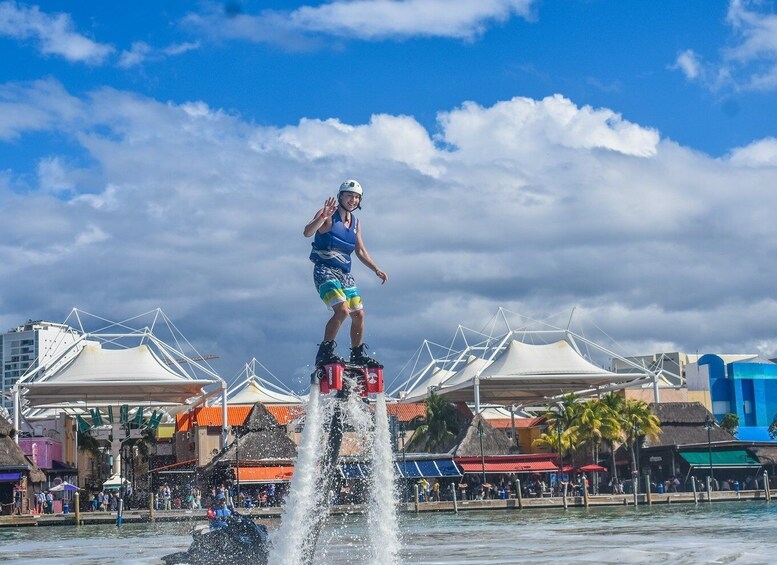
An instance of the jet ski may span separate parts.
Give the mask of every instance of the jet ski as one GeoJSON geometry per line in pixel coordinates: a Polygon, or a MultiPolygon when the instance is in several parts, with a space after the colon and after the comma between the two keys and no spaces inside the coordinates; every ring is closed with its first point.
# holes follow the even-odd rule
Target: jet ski
{"type": "Polygon", "coordinates": [[[221,565],[238,561],[259,565],[266,565],[270,546],[268,533],[265,526],[256,524],[250,517],[233,513],[227,520],[227,526],[213,530],[207,525],[199,525],[192,531],[193,539],[192,544],[187,551],[174,553],[163,557],[165,565],[187,564],[192,565],[221,565]]]}

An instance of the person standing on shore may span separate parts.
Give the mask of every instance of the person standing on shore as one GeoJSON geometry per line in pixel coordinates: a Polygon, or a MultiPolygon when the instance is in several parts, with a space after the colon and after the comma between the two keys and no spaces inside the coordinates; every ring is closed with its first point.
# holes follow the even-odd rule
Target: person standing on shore
{"type": "Polygon", "coordinates": [[[314,237],[310,259],[314,264],[314,283],[321,299],[334,313],[325,326],[324,337],[316,356],[316,365],[345,362],[335,353],[336,344],[335,339],[343,323],[350,314],[351,320],[351,349],[350,362],[354,364],[380,366],[379,362],[367,356],[365,352],[368,347],[363,343],[364,325],[364,311],[361,297],[351,272],[351,254],[355,253],[357,258],[381,279],[381,284],[386,284],[388,277],[371,258],[363,242],[361,224],[352,212],[360,208],[363,192],[361,185],[356,180],[347,180],[340,185],[337,199],[330,197],[303,230],[305,237],[314,237]]]}

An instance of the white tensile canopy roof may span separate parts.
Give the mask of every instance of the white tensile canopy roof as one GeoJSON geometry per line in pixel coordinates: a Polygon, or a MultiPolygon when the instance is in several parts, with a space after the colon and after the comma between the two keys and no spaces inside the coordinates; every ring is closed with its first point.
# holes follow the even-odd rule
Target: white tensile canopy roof
{"type": "Polygon", "coordinates": [[[438,367],[431,367],[428,376],[422,379],[410,390],[402,396],[402,402],[420,402],[427,398],[430,389],[436,389],[445,381],[453,375],[453,371],[438,367]]]}
{"type": "Polygon", "coordinates": [[[494,358],[490,363],[482,359],[471,361],[459,372],[446,381],[437,392],[453,401],[471,401],[477,393],[481,402],[503,405],[528,403],[570,392],[595,388],[599,386],[635,380],[635,375],[614,373],[598,367],[584,358],[565,339],[548,344],[533,345],[512,339],[494,358]]]}
{"type": "Polygon", "coordinates": [[[217,381],[210,379],[196,379],[174,370],[158,358],[148,345],[144,344],[124,349],[107,349],[100,343],[86,342],[80,352],[68,363],[53,373],[44,375],[40,380],[25,381],[19,384],[24,390],[23,398],[27,407],[60,407],[67,408],[81,402],[93,406],[127,403],[159,406],[173,404],[183,404],[193,398],[205,395],[203,388],[217,381]]]}
{"type": "MultiPolygon", "coordinates": [[[[459,326],[449,344],[441,344],[425,340],[391,383],[402,382],[390,391],[401,402],[423,401],[433,392],[444,396],[453,402],[474,403],[475,412],[479,413],[483,405],[522,407],[546,403],[562,395],[573,392],[585,397],[625,388],[652,386],[655,400],[659,401],[659,387],[668,383],[661,372],[617,353],[571,330],[572,314],[565,321],[566,327],[550,323],[551,316],[542,321],[519,315],[520,325],[517,329],[512,322],[514,314],[500,307],[495,316],[479,330],[459,326]],[[617,372],[602,368],[608,363],[619,367],[617,372]],[[506,327],[504,334],[499,326],[506,327]]],[[[608,343],[618,343],[596,326],[598,332],[606,337],[608,343]]]]}
{"type": "Polygon", "coordinates": [[[228,404],[233,405],[252,405],[258,402],[267,405],[297,405],[302,404],[304,400],[286,387],[267,369],[254,357],[250,362],[246,364],[240,374],[236,377],[235,382],[227,392],[228,404]],[[262,369],[262,373],[275,380],[278,385],[258,375],[258,368],[262,369]]]}
{"type": "Polygon", "coordinates": [[[252,405],[258,402],[267,405],[275,405],[302,404],[302,399],[293,395],[275,391],[265,386],[257,379],[251,379],[245,382],[245,386],[235,394],[227,396],[229,405],[252,405]]]}

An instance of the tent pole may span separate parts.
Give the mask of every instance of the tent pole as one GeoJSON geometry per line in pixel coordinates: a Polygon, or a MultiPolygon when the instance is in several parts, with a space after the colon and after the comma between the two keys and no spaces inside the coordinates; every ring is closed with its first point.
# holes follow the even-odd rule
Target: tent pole
{"type": "Polygon", "coordinates": [[[222,381],[221,385],[222,389],[222,427],[221,450],[225,449],[227,445],[227,434],[228,416],[227,393],[227,388],[226,383],[222,381]]]}
{"type": "Polygon", "coordinates": [[[20,432],[20,403],[20,392],[18,386],[14,386],[12,390],[13,412],[13,418],[14,428],[16,431],[14,438],[15,443],[18,445],[20,432]]]}
{"type": "Polygon", "coordinates": [[[511,424],[513,440],[513,442],[517,447],[518,445],[518,439],[516,434],[515,421],[515,416],[514,411],[515,405],[511,404],[510,408],[511,424]]]}
{"type": "Polygon", "coordinates": [[[474,382],[474,395],[475,413],[476,415],[480,413],[480,396],[479,377],[475,375],[474,382]]]}
{"type": "Polygon", "coordinates": [[[653,378],[654,404],[659,404],[660,402],[659,386],[658,379],[658,375],[654,373],[653,378]]]}

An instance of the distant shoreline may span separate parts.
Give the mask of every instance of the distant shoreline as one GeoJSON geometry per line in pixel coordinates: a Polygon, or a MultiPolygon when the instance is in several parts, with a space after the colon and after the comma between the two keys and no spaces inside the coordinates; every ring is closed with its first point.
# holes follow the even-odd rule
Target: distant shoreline
{"type": "MultiPolygon", "coordinates": [[[[601,494],[588,496],[588,502],[581,496],[566,497],[566,501],[561,497],[555,497],[483,500],[450,501],[438,502],[404,503],[400,504],[400,511],[406,513],[446,512],[487,510],[520,511],[535,509],[634,506],[634,494],[619,495],[601,494]]],[[[637,495],[637,505],[642,506],[659,506],[673,504],[703,504],[744,501],[768,501],[768,494],[762,490],[745,491],[713,491],[709,500],[706,492],[693,493],[689,492],[660,494],[654,493],[644,493],[637,495]]],[[[207,509],[158,511],[151,512],[147,509],[124,511],[123,522],[129,523],[207,521],[207,509]]],[[[76,517],[74,513],[60,514],[50,515],[27,515],[0,516],[0,528],[48,526],[76,526],[76,517]]],[[[117,512],[80,512],[81,525],[116,524],[117,512]]],[[[240,513],[259,519],[271,520],[281,518],[282,507],[239,509],[240,513]]],[[[368,511],[365,505],[341,505],[331,507],[331,514],[360,514],[368,511]]]]}

